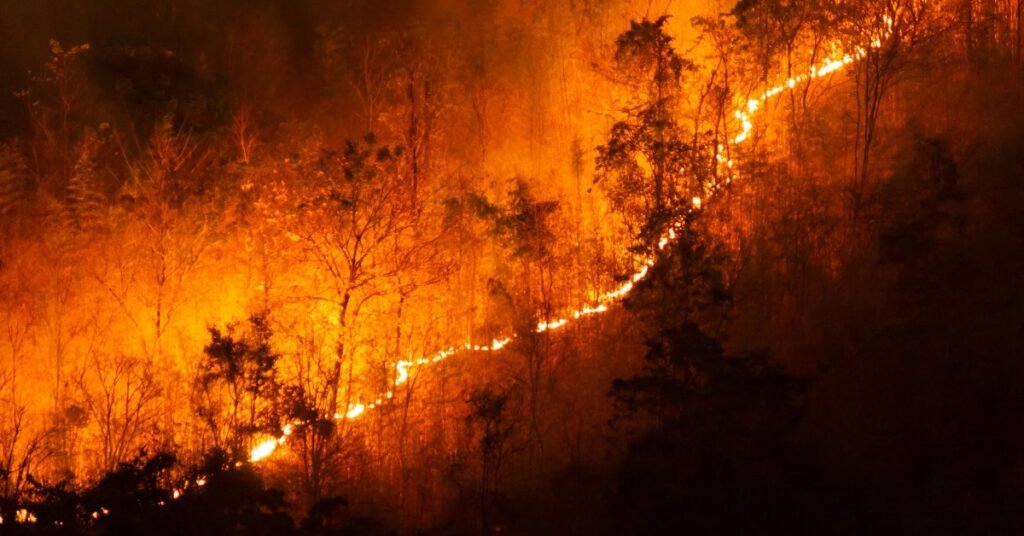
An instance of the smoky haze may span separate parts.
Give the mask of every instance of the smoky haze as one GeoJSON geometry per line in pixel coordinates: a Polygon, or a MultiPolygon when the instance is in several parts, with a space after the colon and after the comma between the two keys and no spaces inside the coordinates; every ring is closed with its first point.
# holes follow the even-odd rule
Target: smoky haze
{"type": "Polygon", "coordinates": [[[0,0],[0,534],[210,535],[577,534],[996,534],[1024,532],[1024,322],[1024,0],[0,0]]]}

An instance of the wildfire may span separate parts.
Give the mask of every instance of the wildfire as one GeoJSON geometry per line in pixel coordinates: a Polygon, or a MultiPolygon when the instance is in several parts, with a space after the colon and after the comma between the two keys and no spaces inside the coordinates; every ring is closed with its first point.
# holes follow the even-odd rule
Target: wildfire
{"type": "MultiPolygon", "coordinates": [[[[754,127],[752,118],[761,109],[761,105],[769,99],[808,81],[835,73],[864,58],[868,52],[864,47],[858,47],[853,54],[839,53],[817,65],[812,65],[807,73],[792,77],[777,85],[767,89],[756,99],[748,100],[746,107],[735,110],[734,116],[740,123],[740,132],[730,141],[734,145],[738,145],[749,139],[754,127]]],[[[880,49],[886,39],[892,36],[894,29],[894,19],[886,14],[883,18],[883,27],[877,31],[870,41],[870,49],[880,49]]],[[[732,161],[728,161],[728,167],[732,167],[732,161]]]]}
{"type": "Polygon", "coordinates": [[[264,440],[251,450],[250,457],[250,461],[257,462],[269,457],[276,449],[279,443],[283,443],[285,435],[280,438],[264,440]]]}
{"type": "MultiPolygon", "coordinates": [[[[768,100],[811,80],[833,74],[864,58],[868,51],[862,47],[858,47],[853,54],[839,53],[817,65],[811,66],[807,73],[792,77],[773,87],[766,89],[757,99],[751,99],[734,111],[733,115],[739,124],[739,133],[728,142],[730,146],[739,145],[750,139],[754,129],[753,118],[768,100]]],[[[573,321],[608,312],[608,304],[621,300],[630,294],[638,283],[647,277],[650,269],[657,262],[655,257],[650,256],[640,259],[641,267],[619,287],[599,295],[594,305],[585,305],[580,308],[566,312],[564,316],[539,321],[533,329],[533,333],[543,333],[564,328],[573,321]]],[[[492,340],[490,344],[481,345],[467,342],[460,346],[454,346],[415,359],[399,360],[394,366],[396,374],[394,385],[399,386],[409,382],[411,368],[435,364],[455,355],[467,352],[488,352],[501,350],[519,336],[515,332],[506,337],[492,340]]],[[[293,424],[286,424],[280,437],[266,439],[255,446],[250,453],[250,462],[258,462],[272,455],[279,445],[284,444],[293,431],[293,424]]],[[[368,405],[358,402],[349,405],[345,413],[334,413],[333,420],[356,419],[365,415],[367,411],[382,406],[385,400],[393,398],[393,391],[389,391],[368,405]]],[[[676,240],[686,218],[670,226],[657,242],[657,250],[663,250],[676,240]]],[[[880,48],[885,40],[892,35],[894,20],[886,15],[883,19],[884,26],[870,42],[870,49],[880,48]]],[[[735,161],[726,155],[727,146],[719,144],[716,158],[728,176],[724,182],[731,183],[735,161]]],[[[704,197],[694,196],[691,201],[690,213],[701,210],[707,199],[715,192],[714,188],[706,190],[704,197]]],[[[294,425],[304,424],[297,421],[294,425]]]]}

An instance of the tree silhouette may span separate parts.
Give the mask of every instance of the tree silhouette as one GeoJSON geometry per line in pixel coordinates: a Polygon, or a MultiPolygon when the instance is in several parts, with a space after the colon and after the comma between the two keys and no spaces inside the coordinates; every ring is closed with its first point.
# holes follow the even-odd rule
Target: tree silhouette
{"type": "Polygon", "coordinates": [[[247,459],[253,436],[259,432],[279,432],[274,403],[278,400],[279,386],[276,364],[280,356],[271,349],[270,342],[271,332],[264,316],[256,315],[249,319],[249,330],[240,336],[232,325],[225,336],[218,328],[210,328],[211,342],[204,348],[204,357],[197,372],[200,391],[197,411],[210,428],[218,445],[226,446],[231,454],[239,459],[247,459]]]}

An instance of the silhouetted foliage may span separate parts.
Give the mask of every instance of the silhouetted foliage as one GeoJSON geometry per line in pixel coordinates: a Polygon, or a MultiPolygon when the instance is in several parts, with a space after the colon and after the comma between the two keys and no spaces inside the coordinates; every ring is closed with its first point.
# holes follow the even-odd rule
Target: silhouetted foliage
{"type": "Polygon", "coordinates": [[[270,346],[271,333],[265,317],[257,315],[250,318],[248,330],[240,336],[233,325],[226,336],[216,328],[210,328],[211,342],[204,348],[204,359],[200,365],[199,387],[201,391],[197,411],[207,424],[218,441],[223,441],[233,455],[244,460],[250,447],[250,439],[258,432],[278,432],[278,424],[275,406],[279,392],[276,364],[280,356],[270,346]],[[227,407],[218,406],[220,390],[227,395],[227,407]]]}
{"type": "Polygon", "coordinates": [[[612,126],[608,141],[597,148],[596,181],[605,181],[613,206],[622,214],[642,249],[650,249],[668,226],[684,216],[690,208],[692,197],[702,195],[704,183],[710,178],[708,164],[712,161],[704,144],[680,126],[677,117],[677,102],[682,72],[694,69],[694,65],[677,54],[664,27],[667,17],[654,20],[632,21],[630,29],[619,36],[616,42],[616,59],[630,84],[638,91],[634,101],[624,110],[625,118],[612,126]]]}
{"type": "Polygon", "coordinates": [[[1024,534],[1024,181],[1024,0],[738,0],[734,2],[483,0],[330,1],[326,0],[100,0],[73,3],[6,1],[0,11],[0,533],[61,535],[706,534],[1024,534]]]}
{"type": "Polygon", "coordinates": [[[28,508],[33,517],[20,523],[5,523],[4,529],[14,534],[124,536],[146,534],[157,536],[214,535],[248,535],[285,536],[291,534],[326,536],[385,534],[380,523],[369,518],[351,514],[346,500],[339,496],[316,503],[297,526],[293,521],[282,491],[268,487],[251,465],[235,463],[224,451],[212,451],[198,466],[182,467],[171,453],[140,455],[105,475],[93,485],[80,490],[70,490],[66,484],[46,485],[37,482],[30,500],[22,504],[6,505],[3,511],[5,521],[17,519],[17,508],[28,508]]]}

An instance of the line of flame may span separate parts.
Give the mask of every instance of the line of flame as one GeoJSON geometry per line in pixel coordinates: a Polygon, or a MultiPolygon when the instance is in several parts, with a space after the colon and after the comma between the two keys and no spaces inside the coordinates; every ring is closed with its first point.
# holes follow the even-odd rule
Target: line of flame
{"type": "MultiPolygon", "coordinates": [[[[864,58],[868,50],[859,46],[852,54],[837,54],[818,65],[811,66],[808,72],[788,79],[778,85],[767,89],[757,98],[748,100],[745,106],[736,109],[733,115],[739,121],[740,129],[738,134],[729,141],[730,146],[739,145],[750,139],[754,129],[753,119],[767,101],[806,82],[833,74],[864,58]]],[[[641,267],[622,285],[599,296],[595,303],[567,312],[565,316],[541,321],[531,330],[535,333],[543,333],[557,330],[586,317],[602,314],[609,310],[608,304],[621,300],[630,294],[638,283],[647,277],[649,270],[657,262],[654,255],[640,259],[641,267]]],[[[408,382],[411,369],[435,364],[465,352],[492,352],[500,350],[520,336],[516,332],[506,337],[492,340],[490,344],[479,345],[467,342],[460,346],[452,346],[416,359],[400,360],[394,365],[396,374],[393,386],[398,387],[408,382]]],[[[281,436],[263,441],[251,450],[250,462],[259,462],[274,453],[279,445],[283,444],[301,422],[297,421],[285,425],[281,436]]],[[[356,419],[381,406],[395,395],[390,389],[368,404],[358,402],[349,405],[346,412],[332,415],[335,420],[356,419]]],[[[670,226],[666,233],[659,238],[657,250],[662,251],[675,241],[686,217],[670,226]]],[[[716,157],[728,175],[727,184],[734,175],[734,160],[725,156],[725,145],[719,145],[716,157]]],[[[876,49],[892,34],[893,19],[884,16],[885,29],[872,39],[869,48],[876,49]]],[[[701,209],[706,199],[693,197],[688,214],[701,209]]],[[[706,191],[704,197],[709,198],[714,194],[715,188],[706,191]]]]}

